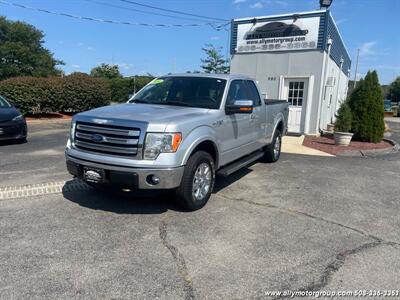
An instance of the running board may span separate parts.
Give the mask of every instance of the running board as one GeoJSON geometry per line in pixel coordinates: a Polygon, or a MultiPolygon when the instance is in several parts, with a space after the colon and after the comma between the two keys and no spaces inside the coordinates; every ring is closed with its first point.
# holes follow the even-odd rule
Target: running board
{"type": "Polygon", "coordinates": [[[264,153],[265,152],[259,151],[257,151],[234,162],[228,165],[223,167],[219,170],[217,171],[217,175],[223,176],[224,177],[228,176],[246,166],[259,159],[259,158],[263,157],[264,153]]]}

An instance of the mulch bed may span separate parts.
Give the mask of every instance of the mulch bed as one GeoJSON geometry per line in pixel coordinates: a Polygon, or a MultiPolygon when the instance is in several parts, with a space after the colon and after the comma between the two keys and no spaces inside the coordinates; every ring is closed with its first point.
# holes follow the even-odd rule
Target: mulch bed
{"type": "Polygon", "coordinates": [[[40,120],[51,120],[64,119],[68,120],[72,118],[72,114],[58,113],[43,113],[39,114],[28,114],[24,117],[27,121],[40,120]]]}
{"type": "Polygon", "coordinates": [[[306,136],[304,139],[303,144],[304,146],[319,150],[333,155],[336,155],[343,152],[350,151],[370,150],[391,148],[393,145],[385,141],[381,141],[380,143],[370,143],[364,142],[352,141],[348,147],[335,145],[333,134],[328,136],[322,136],[318,137],[306,136]]]}

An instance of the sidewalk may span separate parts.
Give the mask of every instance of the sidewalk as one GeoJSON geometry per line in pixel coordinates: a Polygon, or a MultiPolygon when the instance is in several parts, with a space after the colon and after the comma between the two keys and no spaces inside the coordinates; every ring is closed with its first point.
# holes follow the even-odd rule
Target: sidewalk
{"type": "Polygon", "coordinates": [[[306,155],[323,156],[334,157],[334,155],[307,147],[303,145],[304,137],[303,135],[298,137],[296,136],[284,136],[282,142],[282,150],[280,150],[284,153],[297,154],[306,155]]]}

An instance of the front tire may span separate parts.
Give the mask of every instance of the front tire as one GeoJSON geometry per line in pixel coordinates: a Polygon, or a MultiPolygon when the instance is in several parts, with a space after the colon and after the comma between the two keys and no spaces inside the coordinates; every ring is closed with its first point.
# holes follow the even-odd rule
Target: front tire
{"type": "Polygon", "coordinates": [[[215,179],[215,167],[213,159],[210,154],[204,151],[198,151],[191,156],[186,164],[181,184],[176,191],[176,200],[179,205],[186,210],[193,211],[200,209],[208,202],[214,187],[215,179]]]}
{"type": "Polygon", "coordinates": [[[264,157],[267,163],[273,163],[279,160],[281,152],[282,138],[282,133],[277,129],[275,133],[271,144],[266,147],[264,153],[264,157]]]}

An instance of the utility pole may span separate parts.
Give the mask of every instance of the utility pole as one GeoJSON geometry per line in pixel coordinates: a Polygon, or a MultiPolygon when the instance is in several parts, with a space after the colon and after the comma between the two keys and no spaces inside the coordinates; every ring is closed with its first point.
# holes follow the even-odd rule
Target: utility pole
{"type": "MultiPolygon", "coordinates": [[[[228,66],[230,66],[230,42],[231,34],[230,30],[231,27],[228,28],[230,29],[225,28],[224,28],[227,33],[227,38],[226,55],[225,65],[228,69],[228,66]]],[[[231,22],[233,22],[232,20],[231,22]]]]}
{"type": "Polygon", "coordinates": [[[358,68],[359,58],[359,54],[360,50],[358,47],[357,51],[356,64],[355,68],[354,81],[354,88],[356,87],[357,77],[358,68]]]}

